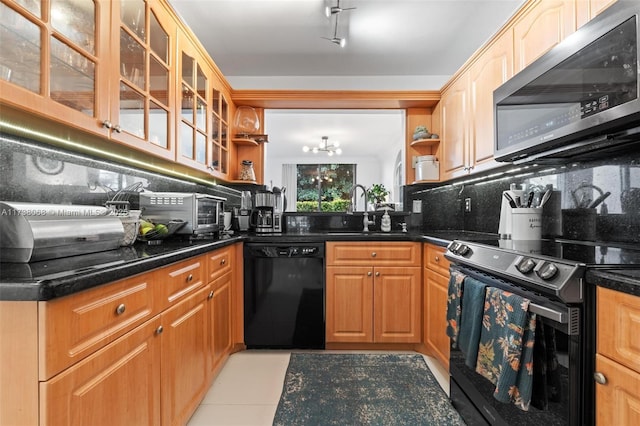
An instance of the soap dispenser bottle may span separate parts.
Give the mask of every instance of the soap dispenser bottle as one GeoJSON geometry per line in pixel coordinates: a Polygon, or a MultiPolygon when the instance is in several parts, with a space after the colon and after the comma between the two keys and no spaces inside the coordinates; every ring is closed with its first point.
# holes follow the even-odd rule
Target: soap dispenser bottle
{"type": "Polygon", "coordinates": [[[386,232],[390,232],[391,230],[391,219],[388,213],[389,208],[385,208],[385,211],[382,217],[381,224],[381,231],[386,232]]]}

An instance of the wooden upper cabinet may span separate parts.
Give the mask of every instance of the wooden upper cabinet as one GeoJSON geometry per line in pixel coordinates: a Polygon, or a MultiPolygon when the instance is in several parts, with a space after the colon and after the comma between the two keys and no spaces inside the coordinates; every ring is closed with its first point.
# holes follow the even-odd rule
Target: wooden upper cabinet
{"type": "Polygon", "coordinates": [[[110,63],[114,62],[109,47],[109,29],[111,1],[100,0],[76,2],[51,1],[47,2],[23,2],[10,0],[0,3],[0,15],[2,19],[2,29],[0,47],[0,83],[1,103],[14,106],[24,111],[38,115],[104,136],[110,132],[100,124],[108,118],[109,74],[110,63]]]}
{"type": "Polygon", "coordinates": [[[111,113],[109,119],[112,139],[146,152],[168,159],[173,159],[175,150],[174,135],[175,95],[175,74],[176,60],[175,56],[176,28],[175,20],[166,8],[157,1],[129,0],[127,1],[111,1],[112,8],[111,49],[113,55],[111,59],[110,81],[111,113]]]}
{"type": "Polygon", "coordinates": [[[539,0],[513,26],[515,70],[516,74],[558,44],[576,30],[576,19],[575,0],[539,0]]]}
{"type": "Polygon", "coordinates": [[[468,140],[469,142],[468,125],[468,97],[469,93],[468,88],[469,75],[466,71],[450,86],[442,93],[441,104],[442,133],[441,137],[443,146],[442,150],[443,154],[440,159],[441,177],[444,180],[463,175],[468,173],[469,167],[468,140]]]}
{"type": "Polygon", "coordinates": [[[469,128],[469,143],[470,165],[476,170],[489,168],[497,164],[493,161],[494,145],[494,112],[493,91],[513,76],[513,37],[512,32],[508,31],[495,41],[470,68],[469,72],[470,94],[470,114],[471,124],[469,128]]]}
{"type": "Polygon", "coordinates": [[[579,28],[593,18],[602,12],[618,0],[577,0],[576,7],[576,12],[577,28],[579,28]]]}

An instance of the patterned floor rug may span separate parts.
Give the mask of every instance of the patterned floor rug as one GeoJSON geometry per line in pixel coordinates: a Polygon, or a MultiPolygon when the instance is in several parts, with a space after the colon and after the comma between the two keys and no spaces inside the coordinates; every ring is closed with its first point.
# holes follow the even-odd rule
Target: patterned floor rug
{"type": "Polygon", "coordinates": [[[292,353],[286,375],[282,394],[274,420],[274,425],[426,425],[460,425],[464,424],[427,366],[422,356],[411,354],[352,354],[292,353]]]}

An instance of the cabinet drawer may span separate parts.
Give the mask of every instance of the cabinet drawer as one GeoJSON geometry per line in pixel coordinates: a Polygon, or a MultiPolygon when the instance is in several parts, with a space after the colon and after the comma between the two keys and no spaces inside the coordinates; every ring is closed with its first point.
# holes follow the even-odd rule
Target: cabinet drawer
{"type": "Polygon", "coordinates": [[[378,265],[385,266],[420,266],[421,243],[405,242],[366,243],[354,242],[326,242],[326,249],[327,265],[344,266],[350,265],[359,266],[374,266],[378,265]]]}
{"type": "Polygon", "coordinates": [[[208,280],[209,283],[229,272],[232,268],[232,262],[234,247],[228,247],[219,249],[207,254],[206,257],[208,280]]]}
{"type": "Polygon", "coordinates": [[[157,271],[156,280],[162,289],[162,304],[161,309],[164,310],[173,303],[187,295],[192,293],[202,286],[203,286],[205,277],[204,256],[200,256],[172,264],[157,271]]]}
{"type": "Polygon", "coordinates": [[[597,352],[626,366],[640,373],[640,335],[640,297],[627,294],[598,286],[597,291],[597,352]]]}
{"type": "Polygon", "coordinates": [[[424,259],[424,264],[426,268],[430,269],[439,273],[445,276],[449,276],[449,271],[450,263],[445,257],[446,248],[429,244],[425,244],[424,259]]]}
{"type": "Polygon", "coordinates": [[[153,280],[154,273],[147,273],[62,298],[39,303],[40,367],[40,380],[46,380],[60,371],[99,349],[159,312],[156,293],[153,280]]]}

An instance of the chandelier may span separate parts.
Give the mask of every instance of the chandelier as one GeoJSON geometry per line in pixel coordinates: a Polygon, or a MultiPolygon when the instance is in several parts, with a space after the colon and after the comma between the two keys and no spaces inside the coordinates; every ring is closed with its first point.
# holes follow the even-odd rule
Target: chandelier
{"type": "Polygon", "coordinates": [[[310,151],[315,154],[319,152],[326,152],[328,156],[332,156],[335,154],[339,155],[342,154],[342,150],[339,146],[339,142],[334,142],[329,144],[328,140],[328,136],[322,136],[322,140],[317,147],[310,148],[310,147],[305,145],[302,149],[304,153],[310,151]]]}

